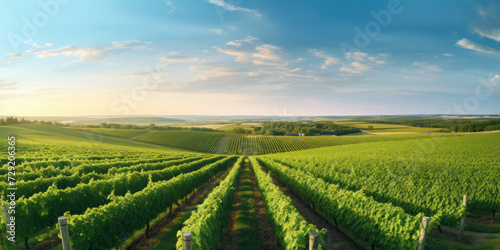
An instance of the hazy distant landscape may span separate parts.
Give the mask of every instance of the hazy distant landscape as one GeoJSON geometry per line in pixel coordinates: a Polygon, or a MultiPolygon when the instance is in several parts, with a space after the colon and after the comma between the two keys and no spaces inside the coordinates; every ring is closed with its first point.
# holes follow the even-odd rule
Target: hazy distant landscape
{"type": "Polygon", "coordinates": [[[500,4],[494,1],[396,1],[268,1],[220,0],[82,1],[44,0],[30,2],[0,1],[0,151],[0,248],[11,250],[87,250],[91,249],[224,250],[315,250],[346,249],[473,250],[500,249],[500,4]]]}

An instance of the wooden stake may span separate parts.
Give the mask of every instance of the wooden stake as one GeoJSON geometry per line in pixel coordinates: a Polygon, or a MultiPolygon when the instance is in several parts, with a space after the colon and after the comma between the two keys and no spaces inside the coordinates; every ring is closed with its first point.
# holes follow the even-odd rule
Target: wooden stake
{"type": "Polygon", "coordinates": [[[460,228],[459,237],[459,241],[462,241],[463,237],[463,235],[465,224],[466,217],[467,211],[467,195],[464,195],[463,200],[463,204],[462,204],[465,208],[465,210],[462,218],[461,219],[460,228]]]}
{"type": "Polygon", "coordinates": [[[422,219],[422,226],[420,234],[421,234],[419,239],[418,246],[417,250],[423,250],[425,246],[425,242],[428,225],[429,219],[429,217],[425,216],[422,219]]]}
{"type": "Polygon", "coordinates": [[[6,231],[9,231],[8,224],[10,224],[10,218],[8,212],[8,210],[4,202],[2,205],[2,208],[3,212],[6,225],[6,231]]]}
{"type": "Polygon", "coordinates": [[[191,232],[183,232],[182,234],[183,250],[193,250],[192,237],[192,236],[191,232]]]}
{"type": "Polygon", "coordinates": [[[310,233],[309,242],[309,250],[317,250],[318,248],[318,241],[319,233],[317,232],[312,232],[314,233],[310,233]]]}
{"type": "Polygon", "coordinates": [[[59,216],[58,219],[61,237],[62,241],[62,245],[64,250],[71,250],[71,244],[70,239],[68,226],[67,222],[67,218],[64,216],[59,216]]]}

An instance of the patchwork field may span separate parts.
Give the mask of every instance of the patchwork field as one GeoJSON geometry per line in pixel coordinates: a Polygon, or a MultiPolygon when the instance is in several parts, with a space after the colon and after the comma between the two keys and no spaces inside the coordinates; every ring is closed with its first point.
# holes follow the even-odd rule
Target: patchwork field
{"type": "MultiPolygon", "coordinates": [[[[500,133],[454,135],[450,134],[416,134],[380,136],[314,137],[243,136],[232,138],[229,134],[186,131],[155,131],[141,136],[155,143],[148,143],[111,136],[103,136],[93,132],[43,125],[1,126],[0,136],[4,138],[15,136],[16,157],[16,236],[19,241],[14,245],[3,244],[5,249],[62,249],[58,233],[58,216],[67,216],[72,249],[110,249],[115,248],[148,249],[182,249],[184,243],[182,239],[183,232],[190,232],[195,249],[227,247],[240,249],[249,244],[257,248],[269,249],[272,244],[278,244],[285,249],[305,249],[309,243],[309,233],[317,233],[318,246],[323,249],[344,248],[415,249],[418,244],[424,216],[429,216],[427,249],[494,249],[500,247],[499,195],[500,133]],[[247,152],[251,145],[260,145],[263,149],[253,149],[258,152],[295,150],[286,153],[245,156],[200,153],[162,146],[156,140],[196,145],[191,147],[211,151],[222,138],[229,138],[227,145],[247,152]],[[315,149],[293,148],[294,143],[319,145],[328,141],[335,145],[315,149]],[[457,241],[461,218],[467,214],[464,241],[457,241]],[[467,195],[467,210],[462,204],[463,195],[467,195]]],[[[9,154],[1,152],[0,185],[4,191],[9,187],[9,154]]],[[[7,139],[0,143],[7,149],[7,139]]],[[[3,203],[10,198],[3,194],[3,203]]],[[[11,223],[3,217],[1,223],[11,223]]],[[[8,232],[2,227],[5,236],[8,232]]]]}
{"type": "Polygon", "coordinates": [[[125,138],[140,134],[148,131],[140,129],[123,129],[103,128],[78,128],[76,129],[81,130],[100,134],[114,136],[125,138]]]}
{"type": "Polygon", "coordinates": [[[401,132],[405,132],[422,133],[427,132],[442,131],[442,128],[432,128],[416,127],[394,124],[369,123],[359,122],[351,122],[339,121],[338,124],[343,125],[347,125],[356,127],[365,130],[375,133],[401,132]],[[373,128],[368,129],[369,125],[373,128]]]}

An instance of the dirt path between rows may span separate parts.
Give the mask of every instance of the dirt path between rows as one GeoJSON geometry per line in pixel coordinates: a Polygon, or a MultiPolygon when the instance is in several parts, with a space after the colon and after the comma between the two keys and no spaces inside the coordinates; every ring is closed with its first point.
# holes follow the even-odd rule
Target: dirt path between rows
{"type": "Polygon", "coordinates": [[[219,143],[214,153],[219,154],[224,154],[225,149],[228,141],[228,137],[226,136],[222,138],[219,143]]]}
{"type": "Polygon", "coordinates": [[[151,133],[151,131],[146,131],[136,134],[133,135],[131,136],[123,138],[129,140],[135,137],[141,136],[144,135],[151,133]]]}
{"type": "Polygon", "coordinates": [[[172,212],[150,228],[147,238],[144,233],[126,248],[127,250],[144,249],[151,249],[155,248],[162,249],[175,249],[175,244],[177,241],[176,233],[183,227],[182,223],[189,218],[190,214],[195,211],[198,204],[201,204],[208,195],[229,173],[232,166],[227,169],[217,174],[215,179],[204,187],[196,191],[193,196],[192,196],[182,203],[180,207],[175,208],[172,212]]]}
{"type": "MultiPolygon", "coordinates": [[[[299,212],[303,216],[307,222],[311,224],[316,225],[318,229],[323,229],[323,228],[327,230],[326,234],[324,238],[325,244],[324,249],[363,249],[362,247],[358,246],[341,232],[333,225],[323,218],[313,210],[305,203],[291,190],[287,187],[275,176],[271,174],[274,184],[280,188],[283,193],[291,198],[292,204],[299,212]]],[[[268,168],[262,167],[265,172],[269,172],[268,168]]]]}
{"type": "Polygon", "coordinates": [[[228,219],[228,231],[222,236],[221,243],[221,249],[225,250],[234,249],[258,249],[281,250],[282,248],[278,246],[278,242],[267,215],[267,211],[265,208],[256,184],[255,175],[247,159],[245,161],[237,188],[235,192],[233,208],[228,219]]]}

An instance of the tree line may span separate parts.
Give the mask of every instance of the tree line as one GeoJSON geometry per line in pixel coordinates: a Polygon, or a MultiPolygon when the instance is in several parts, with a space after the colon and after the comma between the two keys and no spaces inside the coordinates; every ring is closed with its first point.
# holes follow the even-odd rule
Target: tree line
{"type": "Polygon", "coordinates": [[[445,132],[476,132],[487,131],[500,130],[500,118],[496,118],[487,120],[459,119],[428,118],[396,117],[390,117],[392,118],[374,119],[356,119],[352,121],[356,121],[370,123],[396,124],[419,127],[439,128],[443,128],[445,132]]]}
{"type": "Polygon", "coordinates": [[[44,121],[32,120],[34,121],[27,120],[23,117],[19,119],[20,118],[14,117],[8,117],[4,118],[0,118],[0,126],[7,125],[26,124],[40,124],[45,125],[64,126],[69,126],[69,124],[63,124],[56,121],[44,121]]]}
{"type": "Polygon", "coordinates": [[[292,122],[284,121],[274,122],[268,121],[270,122],[263,122],[263,126],[259,127],[253,127],[253,131],[249,131],[242,128],[237,128],[233,129],[232,133],[246,134],[250,133],[256,135],[284,135],[288,133],[304,134],[306,136],[333,135],[342,135],[361,132],[361,130],[357,128],[351,126],[339,125],[332,122],[292,122]]]}

